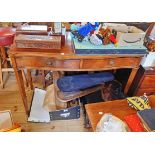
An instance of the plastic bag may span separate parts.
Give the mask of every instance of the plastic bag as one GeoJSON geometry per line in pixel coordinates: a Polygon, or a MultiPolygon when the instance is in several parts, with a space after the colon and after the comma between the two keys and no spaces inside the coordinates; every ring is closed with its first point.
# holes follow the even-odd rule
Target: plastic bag
{"type": "Polygon", "coordinates": [[[97,125],[96,130],[98,132],[124,132],[128,131],[128,128],[126,124],[121,120],[115,116],[111,114],[107,113],[108,114],[104,114],[101,119],[97,125]]]}

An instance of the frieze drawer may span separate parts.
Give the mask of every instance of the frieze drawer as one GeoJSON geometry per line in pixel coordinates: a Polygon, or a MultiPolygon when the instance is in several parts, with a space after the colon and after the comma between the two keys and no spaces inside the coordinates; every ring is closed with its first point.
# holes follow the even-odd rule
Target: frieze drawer
{"type": "Polygon", "coordinates": [[[33,68],[38,68],[42,69],[47,68],[56,69],[54,68],[70,69],[79,69],[80,64],[80,60],[70,60],[72,59],[66,60],[57,60],[53,58],[35,57],[18,57],[16,60],[17,66],[20,68],[26,68],[24,67],[33,68]]]}
{"type": "Polygon", "coordinates": [[[83,60],[82,69],[89,69],[89,68],[93,69],[104,68],[108,68],[115,67],[115,68],[124,66],[124,68],[127,67],[134,67],[139,65],[140,61],[140,59],[136,58],[110,58],[112,59],[108,58],[107,59],[103,59],[95,60],[94,59],[90,60],[83,60]]]}

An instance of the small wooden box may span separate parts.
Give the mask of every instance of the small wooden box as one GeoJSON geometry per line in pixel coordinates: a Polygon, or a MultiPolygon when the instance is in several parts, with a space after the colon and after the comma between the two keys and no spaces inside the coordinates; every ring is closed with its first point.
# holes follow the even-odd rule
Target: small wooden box
{"type": "Polygon", "coordinates": [[[21,34],[15,37],[15,43],[17,48],[32,48],[47,49],[61,49],[61,36],[52,36],[36,35],[23,35],[21,34]]]}

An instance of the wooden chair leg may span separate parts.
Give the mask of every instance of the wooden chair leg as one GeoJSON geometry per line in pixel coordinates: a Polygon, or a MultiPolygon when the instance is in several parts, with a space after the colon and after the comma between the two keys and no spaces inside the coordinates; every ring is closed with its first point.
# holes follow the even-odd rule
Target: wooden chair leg
{"type": "Polygon", "coordinates": [[[23,69],[22,71],[22,75],[25,82],[26,87],[28,87],[28,81],[26,77],[25,71],[23,69]]]}
{"type": "Polygon", "coordinates": [[[41,73],[41,75],[43,87],[44,89],[46,87],[45,74],[45,70],[42,70],[41,73]]]}
{"type": "Polygon", "coordinates": [[[39,73],[39,70],[36,70],[35,75],[36,77],[39,73]]]}
{"type": "Polygon", "coordinates": [[[0,49],[1,47],[1,53],[3,61],[5,61],[4,66],[6,68],[8,68],[7,59],[6,50],[5,52],[5,47],[1,46],[0,49]]]}
{"type": "Polygon", "coordinates": [[[4,88],[3,78],[2,67],[2,60],[0,56],[0,82],[1,88],[4,88]]]}
{"type": "Polygon", "coordinates": [[[33,84],[32,80],[31,71],[30,69],[27,69],[27,72],[28,80],[31,90],[33,90],[33,84]]]}
{"type": "Polygon", "coordinates": [[[7,56],[5,49],[5,47],[1,46],[0,49],[0,80],[1,88],[4,88],[3,76],[3,72],[7,72],[9,76],[9,72],[7,60],[8,59],[7,56]]]}

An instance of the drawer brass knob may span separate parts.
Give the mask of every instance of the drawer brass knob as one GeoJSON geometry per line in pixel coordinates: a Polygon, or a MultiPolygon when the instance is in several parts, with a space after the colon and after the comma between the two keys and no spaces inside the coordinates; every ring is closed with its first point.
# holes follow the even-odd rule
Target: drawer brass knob
{"type": "Polygon", "coordinates": [[[53,65],[53,62],[51,61],[47,61],[47,65],[53,65]]]}
{"type": "Polygon", "coordinates": [[[110,60],[109,63],[110,65],[114,65],[115,63],[115,61],[114,60],[110,60]]]}

